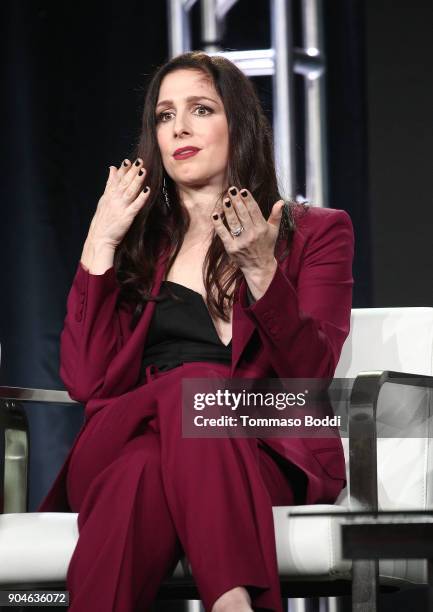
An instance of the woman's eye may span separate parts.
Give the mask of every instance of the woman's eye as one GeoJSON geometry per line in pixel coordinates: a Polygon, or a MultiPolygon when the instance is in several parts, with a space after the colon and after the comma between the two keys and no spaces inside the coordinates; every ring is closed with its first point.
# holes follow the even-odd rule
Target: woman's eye
{"type": "Polygon", "coordinates": [[[212,112],[212,109],[203,105],[198,105],[195,110],[197,111],[201,111],[202,110],[206,112],[204,113],[199,113],[199,115],[204,115],[212,112]]]}
{"type": "Polygon", "coordinates": [[[165,122],[166,120],[166,116],[172,114],[169,112],[161,112],[157,117],[157,121],[165,122]]]}
{"type": "MultiPolygon", "coordinates": [[[[205,116],[212,113],[214,111],[208,107],[204,105],[199,105],[194,108],[194,113],[199,116],[205,116]]],[[[164,111],[166,112],[162,112],[157,115],[157,122],[166,122],[170,119],[170,115],[174,114],[170,111],[164,111]]]]}

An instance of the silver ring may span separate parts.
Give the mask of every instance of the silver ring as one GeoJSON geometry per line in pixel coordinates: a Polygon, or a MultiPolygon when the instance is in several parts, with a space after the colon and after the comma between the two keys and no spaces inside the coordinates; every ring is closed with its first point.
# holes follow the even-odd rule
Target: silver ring
{"type": "Polygon", "coordinates": [[[235,237],[237,237],[244,231],[244,227],[243,226],[239,226],[238,228],[234,230],[230,230],[231,234],[235,237]]]}

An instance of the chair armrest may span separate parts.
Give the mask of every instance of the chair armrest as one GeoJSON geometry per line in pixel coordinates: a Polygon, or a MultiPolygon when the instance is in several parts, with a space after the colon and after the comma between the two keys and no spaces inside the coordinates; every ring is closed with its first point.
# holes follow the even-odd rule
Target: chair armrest
{"type": "Polygon", "coordinates": [[[363,510],[376,511],[378,507],[377,466],[377,425],[376,418],[378,397],[381,389],[385,383],[419,387],[433,388],[433,377],[429,376],[389,371],[376,371],[372,372],[362,372],[356,377],[352,390],[349,409],[349,465],[350,503],[353,510],[363,510]]]}
{"type": "Polygon", "coordinates": [[[15,387],[0,386],[0,400],[13,401],[64,404],[77,404],[77,402],[70,397],[67,391],[59,390],[50,390],[29,388],[15,387]]]}
{"type": "Polygon", "coordinates": [[[0,512],[6,513],[17,512],[26,512],[27,508],[28,494],[29,431],[27,418],[22,402],[54,403],[59,404],[77,404],[66,391],[37,389],[17,387],[8,387],[2,386],[0,390],[0,430],[4,432],[4,466],[0,473],[0,478],[3,477],[3,484],[0,479],[0,493],[3,491],[3,501],[0,505],[0,512]]]}

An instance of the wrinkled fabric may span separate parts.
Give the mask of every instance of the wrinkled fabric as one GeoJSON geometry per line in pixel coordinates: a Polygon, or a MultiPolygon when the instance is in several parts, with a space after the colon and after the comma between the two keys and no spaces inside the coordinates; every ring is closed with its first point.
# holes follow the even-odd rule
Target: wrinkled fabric
{"type": "Polygon", "coordinates": [[[255,438],[182,438],[181,379],[228,375],[229,367],[222,364],[189,363],[170,371],[157,373],[146,385],[120,397],[88,422],[71,456],[67,481],[67,493],[71,508],[79,514],[78,522],[80,537],[69,566],[67,580],[72,612],[105,611],[126,612],[147,610],[154,599],[162,580],[172,572],[182,554],[186,555],[206,610],[210,610],[218,597],[235,586],[245,585],[249,589],[254,609],[282,611],[276,552],[272,505],[293,505],[294,496],[290,479],[255,438]]]}

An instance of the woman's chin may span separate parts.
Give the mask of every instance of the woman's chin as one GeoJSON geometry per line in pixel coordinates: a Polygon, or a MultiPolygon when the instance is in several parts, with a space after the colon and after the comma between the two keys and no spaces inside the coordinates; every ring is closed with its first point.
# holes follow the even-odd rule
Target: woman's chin
{"type": "Polygon", "coordinates": [[[191,188],[202,188],[210,184],[210,178],[201,176],[183,176],[178,178],[174,180],[179,186],[183,186],[191,188]]]}

